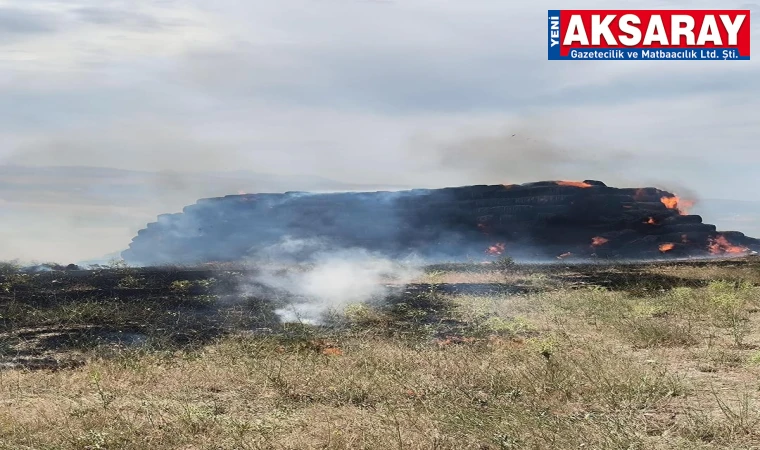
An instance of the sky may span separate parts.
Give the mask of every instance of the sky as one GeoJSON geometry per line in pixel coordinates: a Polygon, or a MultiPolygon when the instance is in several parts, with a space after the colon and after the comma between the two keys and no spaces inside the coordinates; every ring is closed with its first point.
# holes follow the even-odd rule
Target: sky
{"type": "MultiPolygon", "coordinates": [[[[397,188],[529,182],[550,179],[598,179],[614,186],[657,186],[692,198],[759,201],[760,71],[758,61],[547,61],[546,16],[547,9],[626,8],[645,9],[716,8],[760,10],[758,3],[723,1],[602,1],[428,0],[180,0],[65,0],[0,0],[0,200],[0,259],[73,260],[93,258],[125,248],[136,232],[159,213],[174,212],[202,197],[257,190],[397,188]]],[[[758,48],[758,20],[753,17],[752,47],[758,48]]]]}

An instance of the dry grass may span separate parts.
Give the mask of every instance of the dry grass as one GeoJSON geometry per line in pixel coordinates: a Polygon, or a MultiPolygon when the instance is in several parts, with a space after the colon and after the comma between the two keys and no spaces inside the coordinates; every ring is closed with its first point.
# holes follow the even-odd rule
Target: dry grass
{"type": "Polygon", "coordinates": [[[719,265],[698,267],[686,265],[669,265],[652,269],[652,272],[676,276],[689,279],[700,280],[715,280],[746,281],[755,284],[760,284],[760,268],[755,264],[743,264],[738,262],[730,265],[719,265]]]}
{"type": "Polygon", "coordinates": [[[309,341],[283,341],[275,339],[228,338],[195,353],[169,356],[125,354],[115,359],[94,359],[80,369],[54,373],[3,373],[1,387],[4,400],[0,420],[3,440],[14,448],[251,448],[266,446],[281,448],[431,448],[499,448],[507,445],[576,447],[581,444],[618,447],[646,441],[645,429],[658,426],[643,414],[666,406],[683,391],[678,381],[659,368],[640,364],[611,349],[557,339],[520,340],[496,339],[412,346],[369,335],[357,335],[338,338],[339,353],[332,353],[309,341]]]}
{"type": "MultiPolygon", "coordinates": [[[[519,295],[504,293],[442,294],[434,290],[385,305],[352,305],[329,327],[286,326],[269,333],[231,332],[192,347],[155,346],[130,348],[105,344],[81,350],[86,360],[80,367],[57,370],[0,370],[0,449],[208,449],[283,448],[380,449],[641,448],[755,448],[760,446],[760,350],[760,295],[751,278],[733,277],[698,287],[654,288],[645,280],[636,289],[579,285],[572,276],[564,285],[552,273],[513,276],[542,290],[519,295]]],[[[73,323],[108,320],[109,312],[102,304],[89,304],[80,311],[71,305],[46,310],[37,315],[50,326],[57,317],[73,323]]],[[[506,274],[459,271],[430,274],[450,283],[508,283],[506,274]]],[[[130,323],[136,317],[153,320],[152,316],[123,306],[112,310],[113,323],[130,323]]],[[[0,311],[29,326],[34,307],[0,311]]],[[[166,282],[183,292],[184,283],[166,282]]]]}

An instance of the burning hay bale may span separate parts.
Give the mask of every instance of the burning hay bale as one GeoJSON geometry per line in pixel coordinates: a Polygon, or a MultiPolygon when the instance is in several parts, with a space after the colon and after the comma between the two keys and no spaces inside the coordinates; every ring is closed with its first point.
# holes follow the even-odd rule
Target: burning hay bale
{"type": "Polygon", "coordinates": [[[247,194],[200,200],[179,213],[163,215],[138,233],[122,256],[129,262],[144,265],[238,260],[247,257],[290,257],[302,260],[323,249],[363,248],[392,258],[415,254],[431,259],[493,258],[503,254],[526,259],[607,258],[632,259],[743,254],[760,248],[760,241],[738,232],[718,232],[714,225],[705,224],[700,216],[688,214],[689,203],[671,193],[654,188],[612,188],[599,181],[549,181],[515,185],[482,185],[437,189],[422,189],[394,192],[247,194]]]}

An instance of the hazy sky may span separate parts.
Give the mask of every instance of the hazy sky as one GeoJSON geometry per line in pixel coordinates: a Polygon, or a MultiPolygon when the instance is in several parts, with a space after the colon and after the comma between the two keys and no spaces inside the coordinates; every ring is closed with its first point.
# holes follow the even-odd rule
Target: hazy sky
{"type": "MultiPolygon", "coordinates": [[[[0,0],[0,165],[87,166],[158,172],[239,171],[324,177],[344,183],[421,186],[527,182],[542,179],[599,179],[613,185],[655,185],[704,197],[760,200],[760,151],[760,57],[745,61],[546,61],[546,11],[559,2],[499,0],[144,0],[68,0],[64,1],[0,0]]],[[[13,225],[0,226],[0,258],[28,256],[31,243],[38,258],[59,257],[62,239],[51,229],[33,234],[18,225],[45,212],[45,223],[62,215],[18,200],[0,186],[0,213],[15,214],[13,225]]],[[[170,204],[154,201],[167,187],[157,182],[135,220],[119,219],[120,227],[104,244],[79,251],[80,224],[91,220],[79,202],[63,197],[58,204],[76,203],[66,220],[66,256],[91,257],[107,247],[119,251],[150,216],[192,201],[207,192],[197,186],[170,204]]],[[[562,8],[715,8],[715,1],[624,1],[561,1],[562,8]]],[[[726,1],[719,7],[758,9],[758,4],[726,1]]],[[[758,19],[753,16],[752,47],[758,50],[758,19]]],[[[118,209],[119,217],[129,217],[129,210],[118,209]]],[[[115,197],[111,209],[124,208],[115,197]]]]}

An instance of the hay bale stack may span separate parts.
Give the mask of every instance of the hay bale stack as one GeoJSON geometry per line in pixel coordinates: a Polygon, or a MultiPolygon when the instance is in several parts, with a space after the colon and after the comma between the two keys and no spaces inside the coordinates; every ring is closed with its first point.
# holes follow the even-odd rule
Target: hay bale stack
{"type": "Polygon", "coordinates": [[[400,257],[413,253],[432,259],[486,258],[500,255],[502,243],[506,253],[519,258],[551,258],[569,253],[578,258],[593,256],[610,258],[633,259],[667,256],[700,256],[757,249],[760,242],[736,232],[718,233],[714,225],[704,224],[700,216],[682,214],[673,194],[656,188],[626,189],[611,188],[598,181],[588,180],[583,182],[546,181],[519,185],[481,185],[439,189],[422,189],[394,192],[353,192],[322,194],[302,193],[229,195],[221,198],[203,199],[175,214],[165,214],[139,232],[123,255],[125,261],[140,264],[200,263],[214,261],[232,261],[247,257],[293,254],[305,257],[321,248],[363,248],[392,257],[400,257]]]}

